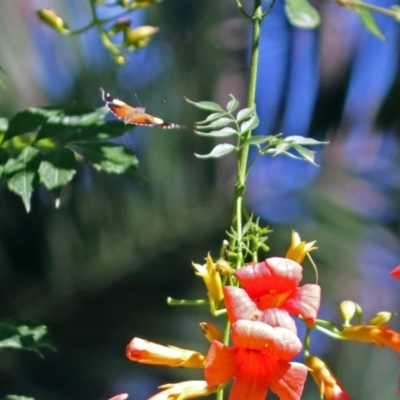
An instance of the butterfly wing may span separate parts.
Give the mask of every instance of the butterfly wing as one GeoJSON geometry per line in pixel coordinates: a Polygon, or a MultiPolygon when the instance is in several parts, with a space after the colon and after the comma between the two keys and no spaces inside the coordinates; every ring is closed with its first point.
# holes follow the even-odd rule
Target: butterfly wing
{"type": "Polygon", "coordinates": [[[165,121],[160,118],[151,116],[151,115],[145,113],[145,108],[141,107],[135,108],[120,100],[113,97],[107,92],[100,88],[102,94],[102,98],[106,105],[112,113],[122,120],[127,124],[131,124],[143,126],[157,126],[164,129],[170,129],[174,128],[179,129],[186,129],[183,125],[172,123],[165,121]]]}

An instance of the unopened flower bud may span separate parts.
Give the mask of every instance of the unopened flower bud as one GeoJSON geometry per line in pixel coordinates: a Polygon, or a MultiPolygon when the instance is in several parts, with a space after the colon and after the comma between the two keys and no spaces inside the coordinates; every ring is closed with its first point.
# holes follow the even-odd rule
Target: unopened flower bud
{"type": "Polygon", "coordinates": [[[66,34],[70,32],[66,23],[58,13],[51,9],[42,9],[37,11],[37,14],[40,19],[48,25],[50,26],[59,32],[59,33],[66,34]]]}
{"type": "Polygon", "coordinates": [[[114,56],[114,61],[117,65],[122,66],[124,66],[127,62],[128,61],[126,56],[123,54],[119,53],[114,56]]]}
{"type": "Polygon", "coordinates": [[[215,267],[217,272],[222,276],[230,276],[234,274],[235,270],[235,269],[231,267],[229,263],[226,260],[222,259],[221,259],[216,262],[216,266],[215,267]]]}
{"type": "Polygon", "coordinates": [[[374,315],[368,322],[369,325],[373,325],[380,326],[387,324],[391,318],[396,314],[394,313],[383,311],[381,311],[374,315]]]}
{"type": "Polygon", "coordinates": [[[137,48],[141,48],[146,46],[149,42],[152,36],[159,31],[159,28],[151,26],[142,26],[137,28],[127,31],[126,30],[125,41],[131,45],[135,46],[137,48]]]}
{"type": "Polygon", "coordinates": [[[203,322],[199,324],[206,338],[211,342],[214,340],[216,340],[220,342],[222,342],[222,335],[220,331],[217,326],[211,323],[203,322]]]}
{"type": "Polygon", "coordinates": [[[340,312],[344,321],[344,326],[349,326],[349,323],[354,316],[356,312],[357,307],[355,302],[348,300],[344,300],[340,305],[340,312]]]}

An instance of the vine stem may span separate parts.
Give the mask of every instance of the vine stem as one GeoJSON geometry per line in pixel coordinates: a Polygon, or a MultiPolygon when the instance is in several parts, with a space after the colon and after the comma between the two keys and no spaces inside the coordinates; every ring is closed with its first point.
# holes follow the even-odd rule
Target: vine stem
{"type": "MultiPolygon", "coordinates": [[[[241,147],[239,142],[238,169],[237,181],[235,187],[235,208],[232,223],[232,227],[235,226],[239,243],[232,243],[233,245],[237,245],[238,249],[236,260],[236,266],[241,267],[243,260],[242,247],[240,242],[242,237],[242,218],[243,198],[246,186],[247,171],[247,167],[250,145],[245,144],[241,147]]],[[[249,77],[249,83],[247,103],[247,107],[253,107],[255,104],[255,100],[259,52],[259,41],[261,22],[264,16],[262,12],[261,0],[254,0],[254,8],[252,17],[250,19],[252,23],[253,27],[251,49],[250,72],[249,77]]],[[[251,137],[251,131],[248,131],[239,141],[244,142],[251,137]]]]}

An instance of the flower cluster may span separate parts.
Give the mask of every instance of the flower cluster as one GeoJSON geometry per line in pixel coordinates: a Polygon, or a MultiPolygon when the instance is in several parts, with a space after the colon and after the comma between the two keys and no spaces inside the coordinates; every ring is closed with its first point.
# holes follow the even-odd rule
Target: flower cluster
{"type": "MultiPolygon", "coordinates": [[[[226,312],[230,330],[229,338],[224,338],[214,324],[204,322],[200,324],[205,336],[212,343],[206,355],[190,350],[156,344],[140,338],[134,338],[126,347],[126,355],[132,361],[150,364],[203,369],[205,379],[162,385],[159,392],[148,400],[182,400],[203,397],[222,390],[230,380],[234,380],[227,400],[265,400],[269,389],[282,400],[300,400],[306,376],[310,372],[319,389],[320,396],[330,400],[351,400],[343,386],[323,360],[309,353],[309,336],[312,329],[316,329],[337,339],[359,341],[390,347],[400,353],[400,334],[389,329],[387,324],[393,313],[379,312],[365,324],[350,325],[351,320],[356,316],[361,322],[362,310],[356,302],[345,300],[340,307],[344,328],[339,329],[329,322],[317,319],[321,296],[320,286],[316,284],[299,285],[303,277],[302,263],[309,252],[315,250],[314,242],[301,241],[297,233],[293,231],[291,244],[284,258],[274,257],[258,262],[247,264],[236,270],[231,269],[225,260],[214,262],[208,253],[205,265],[193,264],[197,275],[203,279],[208,292],[208,302],[213,315],[220,315],[221,311],[226,312]],[[307,330],[303,345],[298,336],[297,329],[293,316],[297,317],[305,323],[307,330]],[[290,361],[304,349],[305,364],[290,361]],[[225,307],[222,311],[220,307],[222,302],[225,307]]],[[[125,400],[128,394],[121,394],[109,400],[125,400]]]]}

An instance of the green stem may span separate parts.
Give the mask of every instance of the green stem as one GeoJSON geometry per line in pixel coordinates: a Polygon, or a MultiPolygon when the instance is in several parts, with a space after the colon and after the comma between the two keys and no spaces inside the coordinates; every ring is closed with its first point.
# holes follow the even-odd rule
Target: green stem
{"type": "Polygon", "coordinates": [[[363,8],[389,16],[394,18],[398,21],[400,19],[400,15],[399,11],[382,7],[367,3],[365,3],[355,0],[336,0],[337,3],[342,6],[346,8],[353,8],[351,9],[359,8],[363,8]]]}
{"type": "MultiPolygon", "coordinates": [[[[248,144],[241,146],[238,158],[238,172],[237,181],[235,187],[235,207],[232,225],[236,227],[236,231],[239,242],[238,244],[231,240],[231,250],[234,251],[234,245],[238,245],[238,256],[236,260],[237,267],[241,266],[243,262],[243,258],[241,242],[242,234],[242,218],[243,198],[246,186],[247,170],[247,166],[250,146],[248,144]]],[[[257,77],[259,53],[259,45],[260,27],[263,16],[261,5],[261,0],[254,0],[254,10],[252,18],[253,30],[251,50],[251,57],[249,83],[247,106],[250,107],[254,106],[255,102],[255,98],[257,77]]],[[[247,139],[251,137],[251,131],[249,131],[240,140],[244,142],[247,139]]]]}

